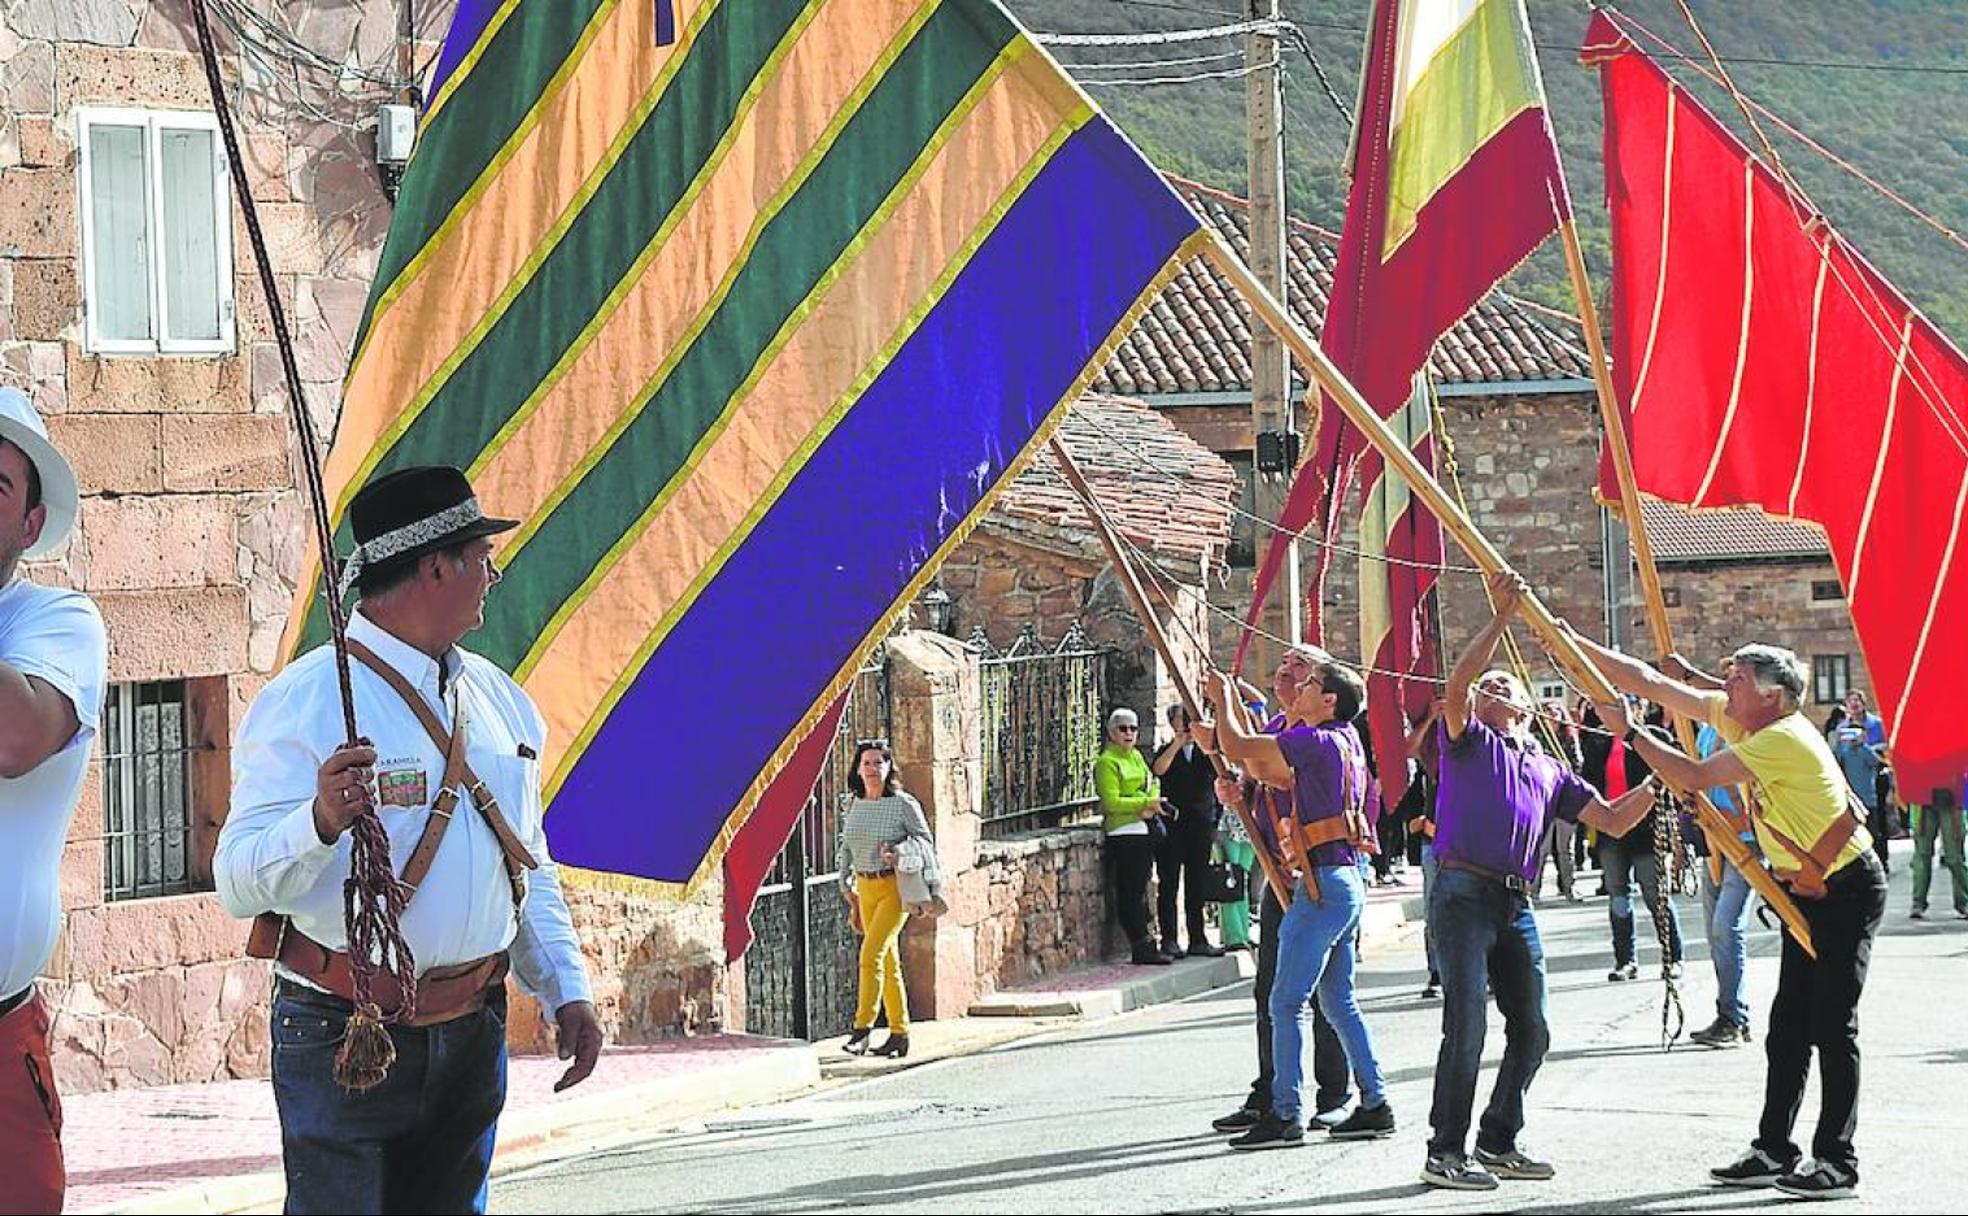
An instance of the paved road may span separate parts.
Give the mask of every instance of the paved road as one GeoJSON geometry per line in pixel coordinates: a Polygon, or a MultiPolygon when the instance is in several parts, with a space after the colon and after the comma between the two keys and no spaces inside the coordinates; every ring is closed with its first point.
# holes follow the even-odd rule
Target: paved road
{"type": "MultiPolygon", "coordinates": [[[[1364,1002],[1390,1076],[1401,1130],[1392,1140],[1248,1155],[1228,1153],[1207,1122],[1238,1102],[1253,1067],[1249,985],[723,1119],[533,1171],[494,1184],[495,1212],[1130,1212],[1451,1211],[1584,1212],[1751,1211],[1798,1202],[1770,1193],[1711,1189],[1705,1169],[1733,1157],[1753,1132],[1763,1077],[1762,1050],[1659,1049],[1661,983],[1610,984],[1604,900],[1542,912],[1552,970],[1554,1048],[1532,1094],[1527,1142],[1559,1164],[1559,1179],[1474,1196],[1433,1191],[1418,1183],[1440,1007],[1417,997],[1423,976],[1418,938],[1382,950],[1365,964],[1364,1002]]],[[[1968,1210],[1968,1074],[1968,922],[1907,922],[1904,866],[1900,865],[1863,1012],[1866,1068],[1860,1137],[1864,1191],[1837,1211],[1954,1212],[1968,1210]]],[[[1776,980],[1775,935],[1758,929],[1751,966],[1752,1002],[1762,1023],[1776,980]]],[[[1712,1017],[1713,975],[1699,951],[1684,983],[1690,1030],[1712,1017]]],[[[1684,922],[1697,939],[1698,903],[1683,901],[1684,922]]]]}

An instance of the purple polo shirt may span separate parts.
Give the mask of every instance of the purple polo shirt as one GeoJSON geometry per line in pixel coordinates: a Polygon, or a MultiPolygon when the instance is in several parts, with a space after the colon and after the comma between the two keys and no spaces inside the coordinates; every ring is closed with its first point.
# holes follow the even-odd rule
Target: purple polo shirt
{"type": "Polygon", "coordinates": [[[1535,880],[1544,832],[1552,816],[1572,823],[1598,795],[1591,786],[1531,741],[1512,742],[1471,715],[1459,739],[1450,740],[1445,723],[1439,727],[1440,758],[1434,845],[1438,858],[1456,860],[1501,874],[1516,874],[1527,882],[1535,880]]]}
{"type": "MultiPolygon", "coordinates": [[[[1303,726],[1284,731],[1277,736],[1278,746],[1294,774],[1293,798],[1295,818],[1308,825],[1341,817],[1349,802],[1363,805],[1368,779],[1363,746],[1350,723],[1328,723],[1318,726],[1303,726]]],[[[1314,867],[1354,865],[1357,861],[1357,850],[1350,842],[1339,840],[1318,846],[1307,856],[1307,864],[1314,867]]]]}

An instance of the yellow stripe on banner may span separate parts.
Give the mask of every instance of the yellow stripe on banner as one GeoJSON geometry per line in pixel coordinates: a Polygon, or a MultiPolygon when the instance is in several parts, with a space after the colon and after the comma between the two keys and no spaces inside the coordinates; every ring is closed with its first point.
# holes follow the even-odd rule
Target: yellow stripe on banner
{"type": "Polygon", "coordinates": [[[1869,485],[1853,547],[1850,573],[1846,581],[1847,611],[1854,611],[1861,591],[1861,573],[1875,507],[1884,479],[1884,472],[1895,434],[1898,399],[1906,377],[1912,337],[1917,313],[1909,311],[1904,325],[1890,389],[1875,468],[1869,485]]]}
{"type": "Polygon", "coordinates": [[[1739,407],[1741,386],[1745,375],[1754,296],[1754,268],[1755,160],[1745,160],[1744,180],[1743,238],[1744,242],[1742,300],[1740,312],[1739,338],[1729,397],[1707,469],[1691,501],[1692,506],[1700,507],[1720,467],[1739,407]]]}
{"type": "MultiPolygon", "coordinates": [[[[942,3],[930,0],[915,9],[838,107],[788,179],[754,212],[745,238],[724,269],[724,274],[689,324],[668,341],[666,359],[603,433],[501,546],[501,559],[510,565],[545,522],[640,415],[728,298],[766,227],[803,186],[892,65],[942,3]]],[[[576,344],[585,344],[613,312],[662,247],[666,234],[658,233],[576,344]]],[[[502,446],[515,429],[510,423],[474,464],[474,469],[502,446]]],[[[813,290],[820,291],[853,250],[851,245],[813,290]]],[[[697,208],[694,196],[679,204],[678,213],[697,208]]],[[[784,117],[759,110],[766,117],[779,122],[784,117]]],[[[798,309],[788,323],[798,320],[798,309]]]]}
{"type": "MultiPolygon", "coordinates": [[[[567,738],[570,755],[585,747],[657,647],[765,516],[811,456],[894,358],[1061,145],[1092,116],[1073,96],[1062,99],[1078,108],[1063,123],[1053,102],[1006,82],[994,88],[911,191],[734,405],[686,473],[629,531],[633,542],[603,561],[550,622],[516,672],[548,721],[549,738],[567,738]]],[[[567,768],[552,754],[542,760],[556,788],[567,768]]]]}
{"type": "Polygon", "coordinates": [[[543,100],[417,255],[380,297],[364,344],[351,361],[344,415],[328,468],[328,486],[340,487],[335,518],[393,444],[405,433],[532,280],[603,183],[663,96],[717,0],[702,3],[676,44],[653,56],[645,44],[654,38],[653,8],[639,0],[629,0],[615,9],[615,19],[584,34],[598,38],[590,53],[578,57],[582,69],[554,96],[543,100]],[[386,320],[399,310],[418,324],[389,325],[386,320]],[[602,118],[620,115],[619,125],[602,118]]]}
{"type": "MultiPolygon", "coordinates": [[[[838,3],[823,9],[805,30],[743,121],[734,125],[666,222],[573,343],[471,464],[468,473],[482,501],[493,504],[554,503],[600,456],[621,428],[645,407],[647,394],[666,379],[725,293],[766,223],[807,178],[869,90],[870,75],[883,71],[927,18],[899,4],[868,9],[838,3]],[[669,342],[650,342],[651,334],[680,336],[669,342]]],[[[520,546],[511,542],[502,547],[501,560],[509,563],[520,546]]]]}
{"type": "MultiPolygon", "coordinates": [[[[1360,605],[1361,663],[1370,666],[1375,663],[1380,643],[1392,630],[1391,569],[1385,559],[1393,528],[1412,504],[1412,491],[1405,480],[1384,467],[1367,493],[1360,523],[1360,557],[1358,578],[1360,605]]],[[[1389,427],[1412,452],[1432,435],[1432,412],[1426,372],[1416,375],[1412,394],[1399,412],[1388,419],[1389,427]]]]}
{"type": "MultiPolygon", "coordinates": [[[[998,500],[1043,449],[1064,418],[1067,408],[1087,390],[1120,345],[1167,286],[1215,238],[1209,229],[1199,229],[1183,242],[1142,291],[1089,358],[1081,374],[1058,399],[1029,442],[967,517],[919,569],[813,702],[799,725],[779,746],[717,834],[695,872],[684,884],[652,883],[645,889],[682,900],[690,898],[718,869],[732,839],[833,701],[849,687],[872,653],[935,576],[946,559],[969,538],[998,500]]],[[[557,775],[546,795],[549,801],[561,782],[557,775]]],[[[586,881],[593,872],[576,870],[577,881],[586,881]]]]}
{"type": "Polygon", "coordinates": [[[1442,39],[1438,31],[1418,29],[1414,16],[1402,19],[1399,73],[1403,84],[1391,125],[1387,225],[1382,258],[1388,257],[1415,230],[1421,208],[1518,114],[1543,105],[1542,90],[1518,0],[1478,0],[1461,25],[1442,39]]]}
{"type": "Polygon", "coordinates": [[[420,128],[428,128],[431,121],[456,93],[478,63],[498,32],[517,9],[522,0],[505,0],[488,22],[471,49],[453,70],[443,86],[430,102],[419,122],[420,128]]]}
{"type": "Polygon", "coordinates": [[[1814,421],[1823,294],[1829,271],[1829,249],[1821,246],[1819,269],[1813,291],[1810,335],[1807,351],[1807,390],[1803,410],[1802,436],[1796,469],[1787,500],[1786,514],[1795,515],[1810,451],[1814,421]]]}
{"type": "Polygon", "coordinates": [[[1673,209],[1673,175],[1679,90],[1671,84],[1666,88],[1667,110],[1662,176],[1662,212],[1658,245],[1658,269],[1653,304],[1641,363],[1631,394],[1629,409],[1629,424],[1638,417],[1651,367],[1663,309],[1669,263],[1669,247],[1673,209]]]}
{"type": "MultiPolygon", "coordinates": [[[[497,184],[509,193],[523,189],[518,198],[494,199],[507,205],[489,210],[494,224],[473,233],[472,259],[451,270],[478,273],[457,285],[437,275],[444,313],[456,318],[476,314],[471,294],[448,295],[452,286],[470,287],[475,279],[492,278],[497,259],[477,260],[477,255],[496,252],[507,223],[514,228],[503,245],[526,239],[530,248],[531,228],[512,222],[531,213],[516,206],[547,216],[560,210],[551,194],[540,189],[581,179],[580,169],[601,145],[596,139],[547,139],[545,134],[565,131],[570,114],[619,114],[629,109],[623,90],[637,78],[636,65],[651,58],[643,53],[643,40],[654,38],[653,11],[635,1],[603,0],[539,97],[433,233],[378,296],[363,343],[352,353],[348,380],[353,383],[387,317],[413,283],[423,276],[497,184]],[[539,164],[545,157],[557,157],[559,164],[539,164]],[[530,145],[530,155],[513,164],[530,145]]],[[[589,130],[605,135],[604,123],[584,123],[589,130]]],[[[430,310],[416,310],[413,315],[429,320],[430,310]]],[[[431,338],[448,348],[440,334],[431,338]]]]}

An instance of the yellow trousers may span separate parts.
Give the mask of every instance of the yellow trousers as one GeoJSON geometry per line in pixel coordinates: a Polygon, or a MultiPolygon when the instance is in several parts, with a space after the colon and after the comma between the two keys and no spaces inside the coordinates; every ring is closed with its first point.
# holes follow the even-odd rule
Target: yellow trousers
{"type": "Polygon", "coordinates": [[[857,1009],[853,1024],[856,1029],[869,1029],[874,1023],[878,997],[886,1012],[890,1033],[906,1036],[909,1028],[906,998],[901,971],[899,939],[907,915],[893,874],[879,877],[856,876],[855,883],[863,929],[861,950],[857,1009]]]}

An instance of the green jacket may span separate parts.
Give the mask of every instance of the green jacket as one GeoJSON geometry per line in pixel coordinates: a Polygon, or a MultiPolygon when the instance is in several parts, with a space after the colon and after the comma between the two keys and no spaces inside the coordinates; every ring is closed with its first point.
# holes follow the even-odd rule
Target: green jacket
{"type": "Polygon", "coordinates": [[[1159,785],[1146,759],[1137,748],[1122,749],[1110,743],[1104,747],[1095,765],[1094,778],[1102,813],[1102,831],[1110,833],[1129,824],[1142,822],[1141,811],[1159,803],[1159,785]]]}

